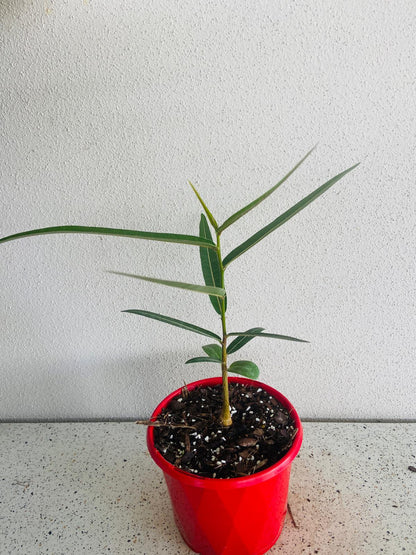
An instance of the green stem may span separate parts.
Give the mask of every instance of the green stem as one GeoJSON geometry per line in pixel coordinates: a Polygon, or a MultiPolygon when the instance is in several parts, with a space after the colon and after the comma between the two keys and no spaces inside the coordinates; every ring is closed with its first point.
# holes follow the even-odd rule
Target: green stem
{"type": "MultiPolygon", "coordinates": [[[[220,419],[221,425],[226,427],[231,426],[232,421],[230,409],[228,379],[227,362],[227,331],[226,326],[225,303],[225,298],[221,298],[221,311],[222,333],[222,361],[221,365],[222,373],[222,409],[220,419]]],[[[220,239],[220,233],[216,232],[217,242],[217,253],[220,266],[221,278],[221,287],[225,289],[224,276],[224,268],[222,262],[220,239]]]]}

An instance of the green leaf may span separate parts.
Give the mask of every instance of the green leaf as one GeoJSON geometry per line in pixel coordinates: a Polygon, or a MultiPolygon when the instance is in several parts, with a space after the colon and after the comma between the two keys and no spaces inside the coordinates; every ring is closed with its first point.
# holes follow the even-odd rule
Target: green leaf
{"type": "Polygon", "coordinates": [[[167,316],[156,313],[151,312],[138,309],[123,310],[123,312],[140,315],[146,317],[160,321],[177,327],[197,333],[217,340],[217,341],[221,342],[221,338],[215,333],[205,329],[189,323],[167,316]]]}
{"type": "Polygon", "coordinates": [[[221,362],[222,360],[222,347],[216,344],[210,344],[202,347],[202,348],[207,355],[211,358],[213,358],[221,362]]]}
{"type": "Polygon", "coordinates": [[[269,190],[246,206],[234,214],[230,217],[216,230],[220,233],[239,219],[255,207],[264,200],[270,195],[291,176],[294,172],[306,159],[313,151],[317,147],[313,147],[281,180],[269,190]]]}
{"type": "MultiPolygon", "coordinates": [[[[221,287],[222,283],[220,263],[217,252],[211,249],[200,247],[200,258],[202,271],[205,283],[208,286],[221,287]]],[[[206,217],[202,213],[199,228],[200,238],[212,242],[212,237],[206,217]]],[[[210,296],[210,300],[216,312],[221,316],[222,310],[222,302],[218,297],[210,296]]],[[[224,304],[226,309],[226,296],[224,304]]]]}
{"type": "Polygon", "coordinates": [[[355,164],[355,165],[332,178],[306,197],[256,233],[240,245],[231,251],[223,260],[223,268],[227,267],[230,263],[261,240],[286,222],[313,201],[326,191],[339,180],[359,165],[360,164],[355,164]]]}
{"type": "Polygon", "coordinates": [[[211,224],[214,228],[216,231],[218,227],[218,225],[215,219],[203,200],[194,186],[189,180],[188,182],[189,184],[192,188],[197,197],[201,204],[211,224]]]}
{"type": "Polygon", "coordinates": [[[69,225],[67,226],[58,226],[32,230],[19,233],[5,237],[0,239],[0,243],[16,239],[32,236],[48,234],[60,234],[64,233],[79,234],[85,234],[108,235],[166,242],[186,244],[194,245],[216,250],[216,245],[211,241],[199,237],[187,235],[166,233],[146,232],[134,230],[117,229],[101,227],[77,226],[69,225]]]}
{"type": "Polygon", "coordinates": [[[113,271],[108,271],[110,273],[122,276],[134,278],[150,282],[164,285],[176,288],[184,289],[215,296],[220,297],[225,297],[225,290],[220,288],[215,287],[203,286],[199,285],[180,282],[168,280],[164,280],[145,276],[113,271]]]}
{"type": "MultiPolygon", "coordinates": [[[[227,353],[230,354],[235,352],[241,348],[255,337],[255,335],[240,335],[230,343],[227,349],[227,353]]],[[[258,333],[263,332],[264,328],[257,327],[259,328],[254,328],[250,329],[242,333],[258,333]]]]}
{"type": "MultiPolygon", "coordinates": [[[[244,337],[250,338],[259,337],[272,338],[285,340],[298,342],[309,343],[309,341],[304,340],[289,336],[277,334],[267,333],[255,332],[251,330],[246,331],[248,332],[242,332],[228,333],[227,336],[240,336],[237,338],[244,337]]],[[[230,346],[233,344],[231,342],[230,346]]],[[[262,328],[257,328],[260,329],[262,328]]]]}
{"type": "Polygon", "coordinates": [[[231,364],[228,369],[228,372],[236,373],[244,376],[251,379],[257,379],[259,375],[259,369],[256,364],[250,361],[240,360],[242,361],[236,361],[231,364]]]}
{"type": "Polygon", "coordinates": [[[195,363],[204,362],[219,363],[222,362],[216,359],[217,358],[207,357],[196,357],[186,361],[185,364],[195,363]]]}

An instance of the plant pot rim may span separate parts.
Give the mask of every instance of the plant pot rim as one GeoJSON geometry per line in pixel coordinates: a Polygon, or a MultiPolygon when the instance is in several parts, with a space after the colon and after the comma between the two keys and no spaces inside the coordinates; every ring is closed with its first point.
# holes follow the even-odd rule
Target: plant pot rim
{"type": "MultiPolygon", "coordinates": [[[[232,488],[245,487],[253,483],[258,483],[267,480],[273,475],[282,471],[291,463],[298,453],[303,439],[303,428],[298,414],[293,406],[287,398],[278,391],[272,387],[259,381],[241,377],[230,377],[229,381],[260,387],[265,390],[280,402],[289,411],[295,422],[295,425],[298,430],[292,445],[288,452],[278,461],[274,464],[266,469],[251,475],[237,478],[216,478],[202,477],[178,468],[166,460],[156,448],[154,444],[154,427],[149,426],[147,432],[147,444],[150,455],[158,466],[166,473],[182,481],[197,486],[206,488],[213,487],[218,487],[218,483],[221,482],[225,488],[232,488]]],[[[171,393],[161,401],[152,414],[151,420],[156,420],[159,414],[162,410],[170,401],[173,398],[181,393],[182,388],[179,388],[171,393]]],[[[215,377],[195,381],[187,385],[188,389],[193,389],[200,385],[216,385],[222,382],[222,377],[215,377]]]]}

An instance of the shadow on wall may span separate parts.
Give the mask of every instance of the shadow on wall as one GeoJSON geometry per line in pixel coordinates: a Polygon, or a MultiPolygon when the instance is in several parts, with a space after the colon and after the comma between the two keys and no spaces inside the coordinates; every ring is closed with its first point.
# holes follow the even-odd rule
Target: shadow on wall
{"type": "Polygon", "coordinates": [[[185,366],[186,354],[182,352],[168,352],[133,358],[99,360],[95,358],[88,361],[73,360],[57,361],[54,369],[50,363],[32,361],[29,368],[20,368],[19,375],[9,373],[4,377],[0,397],[0,421],[6,422],[19,421],[114,420],[144,419],[150,417],[152,411],[161,400],[174,389],[181,387],[185,383],[202,377],[185,366]],[[32,372],[36,366],[36,375],[32,372]]]}

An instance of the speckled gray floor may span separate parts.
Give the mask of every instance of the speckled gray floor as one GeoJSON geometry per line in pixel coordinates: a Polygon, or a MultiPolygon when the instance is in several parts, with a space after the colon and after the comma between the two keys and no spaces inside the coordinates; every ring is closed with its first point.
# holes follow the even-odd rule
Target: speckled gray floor
{"type": "MultiPolygon", "coordinates": [[[[184,555],[192,553],[183,542],[174,525],[167,493],[161,472],[153,463],[145,448],[145,429],[134,423],[0,424],[0,554],[75,554],[87,552],[99,555],[110,553],[121,555],[131,553],[151,555],[184,555]]],[[[409,471],[407,466],[416,466],[416,424],[304,423],[304,445],[293,465],[289,501],[297,528],[288,516],[283,532],[270,554],[385,554],[416,553],[416,473],[409,471]]]]}

